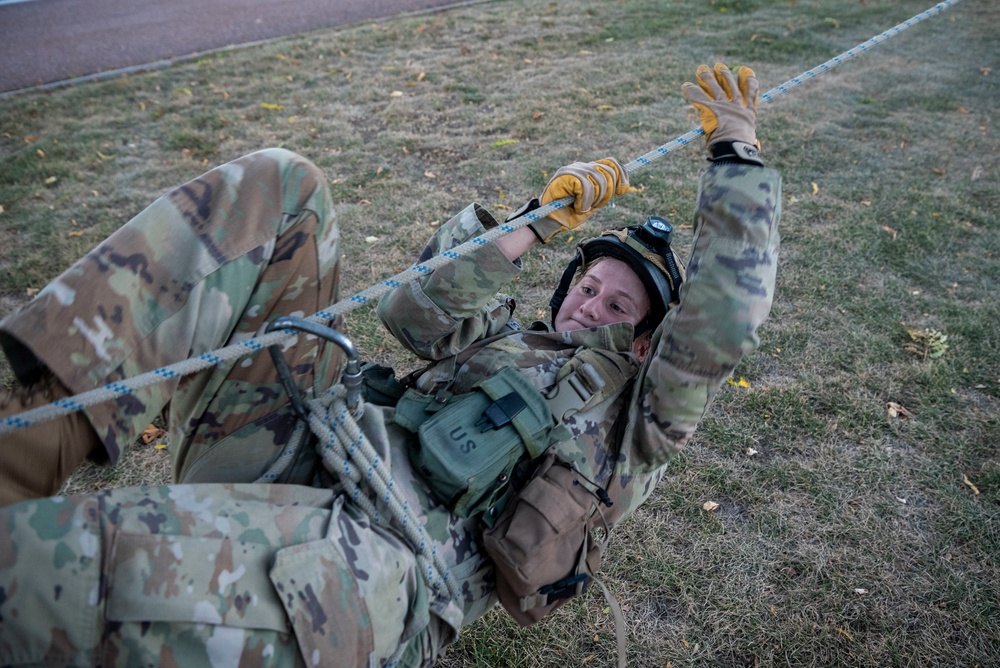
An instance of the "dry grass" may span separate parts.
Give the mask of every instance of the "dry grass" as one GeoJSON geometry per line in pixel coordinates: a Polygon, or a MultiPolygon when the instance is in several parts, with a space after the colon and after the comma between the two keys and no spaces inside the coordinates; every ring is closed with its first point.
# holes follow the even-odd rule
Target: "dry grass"
{"type": "MultiPolygon", "coordinates": [[[[737,370],[752,386],[727,388],[689,448],[648,503],[620,529],[603,568],[606,581],[626,607],[631,666],[999,666],[1000,438],[1000,312],[993,287],[1000,281],[998,82],[996,35],[1000,9],[985,0],[968,0],[762,109],[760,134],[768,162],[785,174],[783,248],[777,300],[760,349],[737,370]],[[948,335],[949,349],[937,359],[908,353],[908,330],[933,329],[948,335]],[[890,416],[889,401],[903,405],[914,417],[890,416]],[[721,504],[715,513],[701,510],[706,499],[721,504]]],[[[159,193],[215,164],[266,145],[285,145],[315,160],[329,176],[346,240],[348,292],[407,267],[437,222],[475,199],[502,215],[539,191],[551,171],[568,161],[614,155],[627,161],[687,131],[697,122],[678,94],[698,63],[717,60],[751,65],[768,88],[927,8],[922,1],[580,0],[504,0],[435,14],[312,34],[119,80],[0,100],[0,309],[7,312],[159,193]]],[[[613,627],[601,596],[591,593],[537,627],[519,630],[499,610],[469,629],[444,661],[446,667],[608,665],[614,661],[613,627]]],[[[636,192],[603,215],[602,224],[623,224],[657,212],[683,224],[691,215],[701,150],[678,153],[635,175],[636,192]]],[[[573,243],[563,239],[531,256],[515,291],[527,320],[542,306],[573,243]]],[[[165,478],[163,453],[144,447],[112,472],[93,470],[74,482],[79,488],[165,478]]],[[[407,370],[412,364],[383,334],[369,310],[349,316],[350,333],[368,356],[407,370]]]]}

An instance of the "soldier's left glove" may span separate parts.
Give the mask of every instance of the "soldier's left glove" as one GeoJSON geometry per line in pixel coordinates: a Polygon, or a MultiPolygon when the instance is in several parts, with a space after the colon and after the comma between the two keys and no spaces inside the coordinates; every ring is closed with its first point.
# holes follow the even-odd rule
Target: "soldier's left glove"
{"type": "Polygon", "coordinates": [[[611,201],[613,197],[627,192],[629,188],[629,178],[627,172],[616,158],[607,158],[588,163],[577,162],[558,169],[547,185],[540,198],[541,206],[564,197],[574,197],[573,203],[550,214],[546,217],[529,225],[540,241],[547,244],[554,235],[562,231],[575,229],[581,225],[596,211],[611,201]]]}
{"type": "Polygon", "coordinates": [[[735,153],[734,157],[741,161],[762,163],[757,152],[759,145],[756,136],[756,114],[759,96],[759,84],[753,70],[747,67],[740,67],[737,79],[724,63],[717,63],[713,71],[703,64],[696,70],[697,85],[687,82],[682,85],[682,94],[698,111],[708,147],[714,158],[731,156],[725,154],[735,153]]]}

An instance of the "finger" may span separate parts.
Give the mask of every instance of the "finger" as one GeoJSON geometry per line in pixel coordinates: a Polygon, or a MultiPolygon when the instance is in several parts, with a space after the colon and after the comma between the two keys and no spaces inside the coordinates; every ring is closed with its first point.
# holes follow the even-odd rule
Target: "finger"
{"type": "Polygon", "coordinates": [[[759,102],[759,83],[752,68],[747,67],[741,67],[739,71],[738,85],[741,92],[748,107],[750,107],[756,110],[759,102]]]}
{"type": "Polygon", "coordinates": [[[737,84],[736,80],[729,68],[723,63],[717,63],[714,70],[715,78],[724,92],[727,100],[731,101],[736,98],[737,84]]]}
{"type": "Polygon", "coordinates": [[[629,190],[629,176],[626,170],[616,158],[612,157],[603,159],[597,161],[614,169],[615,173],[614,193],[616,196],[624,194],[629,190]]]}
{"type": "Polygon", "coordinates": [[[596,196],[590,207],[594,209],[602,207],[610,201],[614,194],[615,188],[615,176],[612,168],[600,163],[594,163],[594,173],[593,177],[598,186],[596,190],[596,196]]]}
{"type": "Polygon", "coordinates": [[[724,99],[724,93],[719,85],[713,72],[707,65],[701,65],[696,72],[696,76],[698,83],[702,90],[706,93],[710,100],[717,100],[724,99]]]}
{"type": "Polygon", "coordinates": [[[713,102],[701,87],[693,83],[686,82],[681,86],[682,94],[689,103],[706,105],[713,102]]]}
{"type": "Polygon", "coordinates": [[[583,213],[591,209],[595,196],[595,185],[589,177],[592,169],[588,163],[576,162],[557,171],[557,177],[561,172],[566,194],[574,197],[573,209],[578,213],[583,213]]]}

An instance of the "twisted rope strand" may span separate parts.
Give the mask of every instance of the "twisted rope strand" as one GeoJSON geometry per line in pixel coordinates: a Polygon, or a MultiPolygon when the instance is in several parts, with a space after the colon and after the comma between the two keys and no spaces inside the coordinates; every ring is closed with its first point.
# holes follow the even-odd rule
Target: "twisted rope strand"
{"type": "MultiPolygon", "coordinates": [[[[0,419],[0,434],[43,422],[100,403],[131,394],[137,390],[167,380],[194,373],[263,349],[273,344],[283,342],[296,334],[290,330],[282,330],[256,337],[148,372],[14,415],[0,419]]],[[[338,316],[370,303],[392,290],[424,276],[466,254],[572,203],[572,198],[565,196],[514,220],[500,225],[469,241],[367,288],[307,318],[312,321],[325,324],[338,316]]],[[[810,70],[775,87],[760,96],[760,102],[768,102],[804,83],[852,59],[910,27],[940,13],[961,0],[946,0],[899,24],[810,70]]],[[[625,170],[630,174],[690,143],[704,134],[700,126],[624,165],[625,170]]]]}

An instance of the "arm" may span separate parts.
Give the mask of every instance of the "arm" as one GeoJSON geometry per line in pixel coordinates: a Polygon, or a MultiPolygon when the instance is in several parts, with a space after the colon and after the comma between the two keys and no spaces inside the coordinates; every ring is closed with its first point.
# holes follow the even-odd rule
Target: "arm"
{"type": "Polygon", "coordinates": [[[652,339],[652,352],[637,382],[624,442],[632,442],[631,463],[635,471],[650,471],[662,466],[670,455],[684,447],[709,408],[719,389],[743,357],[759,346],[757,330],[768,315],[773,297],[779,241],[781,178],[777,173],[762,166],[755,132],[758,83],[750,68],[741,68],[738,79],[721,63],[714,71],[702,65],[697,72],[699,84],[683,84],[684,96],[698,108],[712,164],[700,180],[688,274],[680,294],[680,304],[668,314],[652,339]]]}
{"type": "MultiPolygon", "coordinates": [[[[429,276],[395,289],[380,300],[377,311],[384,324],[403,345],[424,359],[437,360],[459,353],[477,340],[499,334],[510,320],[515,305],[511,298],[497,299],[497,291],[521,271],[520,256],[538,242],[546,243],[559,232],[578,228],[599,208],[628,189],[628,175],[615,158],[589,163],[575,163],[559,169],[547,185],[539,201],[532,199],[508,220],[521,216],[551,201],[573,196],[573,203],[525,226],[438,269],[429,276]]],[[[478,205],[472,205],[439,229],[419,257],[422,261],[453,248],[497,225],[492,216],[478,205]]]]}
{"type": "MultiPolygon", "coordinates": [[[[511,281],[521,270],[520,263],[505,255],[499,243],[486,245],[438,269],[428,276],[397,288],[380,299],[377,312],[383,323],[404,346],[422,358],[435,360],[456,354],[477,340],[500,332],[510,319],[514,308],[513,300],[497,295],[498,290],[511,281]]],[[[496,220],[482,207],[472,204],[439,228],[420,255],[420,262],[453,248],[497,225],[496,220]]]]}
{"type": "Polygon", "coordinates": [[[756,166],[721,164],[710,167],[701,179],[695,223],[695,232],[686,282],[682,285],[680,305],[669,313],[655,335],[645,369],[638,379],[633,399],[634,420],[629,424],[625,442],[633,442],[632,467],[636,471],[656,469],[687,444],[721,387],[743,357],[758,347],[757,329],[769,313],[773,296],[779,243],[778,222],[780,218],[781,178],[775,171],[756,166]]]}

